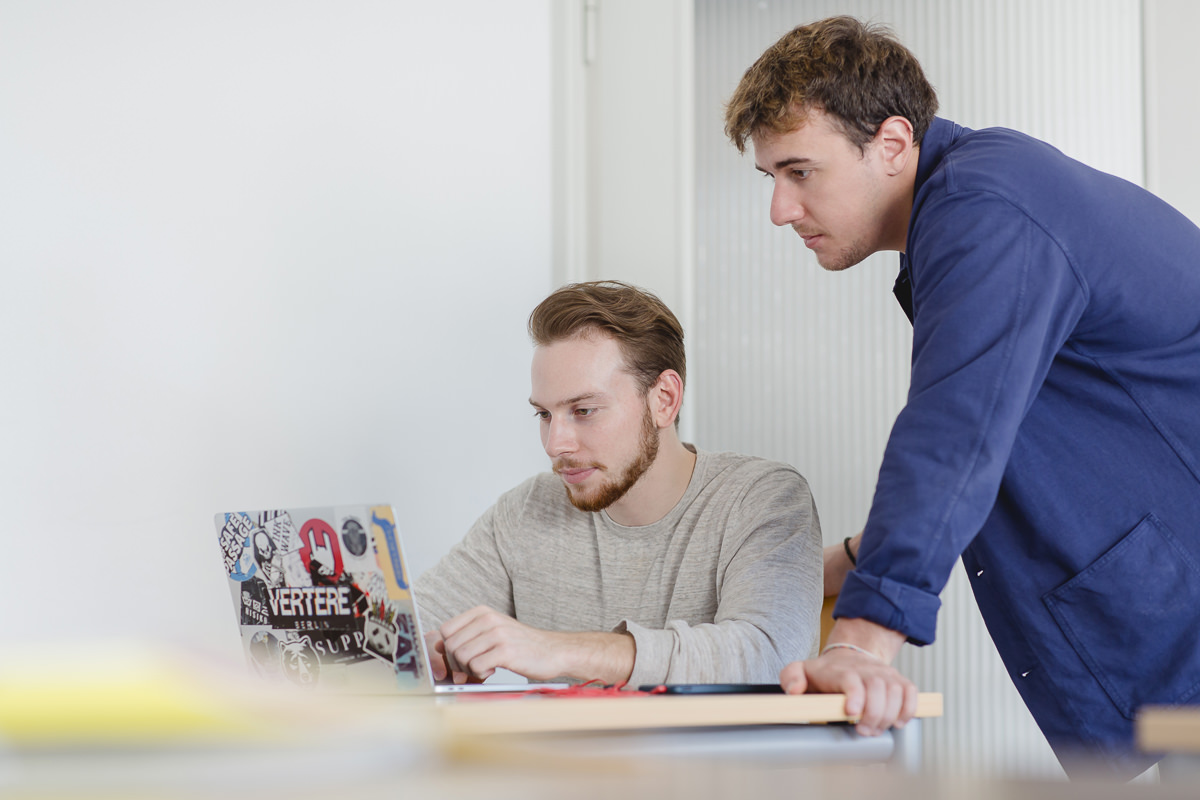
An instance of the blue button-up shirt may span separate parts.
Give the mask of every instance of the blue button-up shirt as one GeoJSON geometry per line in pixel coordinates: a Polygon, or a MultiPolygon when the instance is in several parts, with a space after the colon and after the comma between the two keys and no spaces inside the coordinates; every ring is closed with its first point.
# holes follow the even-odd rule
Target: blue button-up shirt
{"type": "Polygon", "coordinates": [[[990,633],[1020,693],[1063,762],[1080,752],[1107,758],[1120,773],[1132,774],[1149,763],[1132,755],[1132,717],[1143,703],[1200,703],[1200,229],[1164,202],[1127,181],[1093,170],[1035,139],[1004,129],[970,130],[938,118],[921,142],[912,216],[896,289],[915,325],[910,392],[888,442],[856,569],[846,580],[835,614],[873,620],[920,644],[933,642],[940,594],[960,554],[990,633]]]}

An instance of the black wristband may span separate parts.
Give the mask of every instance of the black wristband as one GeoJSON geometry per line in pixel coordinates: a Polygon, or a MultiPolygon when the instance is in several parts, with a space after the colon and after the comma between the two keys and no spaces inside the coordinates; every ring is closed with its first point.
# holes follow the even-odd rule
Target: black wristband
{"type": "Polygon", "coordinates": [[[845,552],[853,567],[857,567],[857,561],[851,550],[850,545],[851,537],[847,536],[843,541],[843,545],[845,552]]]}

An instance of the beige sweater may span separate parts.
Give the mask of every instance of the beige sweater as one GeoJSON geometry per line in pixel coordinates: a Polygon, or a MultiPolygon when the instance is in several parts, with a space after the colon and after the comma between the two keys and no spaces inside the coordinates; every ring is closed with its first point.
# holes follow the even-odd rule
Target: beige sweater
{"type": "Polygon", "coordinates": [[[660,521],[641,527],[618,526],[604,512],[584,513],[570,505],[560,478],[549,472],[534,476],[506,494],[475,523],[463,540],[414,583],[423,625],[426,631],[479,604],[487,605],[533,627],[558,631],[629,631],[636,641],[636,659],[629,685],[670,682],[775,682],[783,665],[816,652],[822,596],[822,541],[816,512],[806,481],[790,466],[742,455],[699,452],[691,482],[677,506],[660,521]]]}

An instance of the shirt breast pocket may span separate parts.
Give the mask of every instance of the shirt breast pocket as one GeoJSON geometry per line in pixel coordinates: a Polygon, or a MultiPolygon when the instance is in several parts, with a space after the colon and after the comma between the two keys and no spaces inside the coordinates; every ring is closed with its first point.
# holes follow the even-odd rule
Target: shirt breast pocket
{"type": "Polygon", "coordinates": [[[1142,704],[1184,704],[1200,690],[1200,567],[1167,527],[1151,513],[1117,544],[1068,582],[1043,597],[1044,604],[1081,659],[1122,714],[1131,720],[1142,704]]]}

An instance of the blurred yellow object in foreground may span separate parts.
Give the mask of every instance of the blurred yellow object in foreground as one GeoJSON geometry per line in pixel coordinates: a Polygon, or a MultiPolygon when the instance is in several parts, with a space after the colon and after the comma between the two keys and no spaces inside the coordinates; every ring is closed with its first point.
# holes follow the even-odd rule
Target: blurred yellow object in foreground
{"type": "Polygon", "coordinates": [[[141,643],[88,646],[42,645],[6,650],[0,665],[0,742],[15,747],[153,746],[270,738],[282,735],[283,728],[272,714],[270,698],[230,671],[212,667],[141,643]]]}

